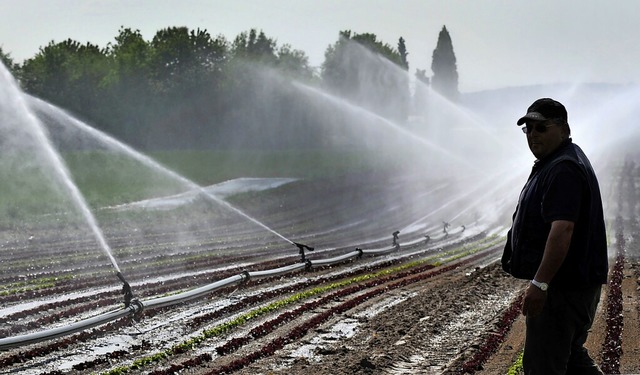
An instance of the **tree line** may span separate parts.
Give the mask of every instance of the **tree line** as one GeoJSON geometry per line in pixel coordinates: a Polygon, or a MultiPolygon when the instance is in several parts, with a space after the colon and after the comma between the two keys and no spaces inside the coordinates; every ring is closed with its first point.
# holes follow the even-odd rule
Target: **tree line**
{"type": "MultiPolygon", "coordinates": [[[[341,31],[336,42],[326,48],[324,61],[318,71],[310,66],[307,54],[286,44],[278,46],[276,40],[255,29],[240,33],[231,42],[222,36],[213,37],[207,30],[170,27],[159,30],[149,42],[143,38],[140,31],[122,27],[112,43],[103,48],[91,43],[82,44],[70,39],[60,42],[51,41],[34,56],[17,65],[0,47],[0,59],[16,78],[24,91],[67,110],[99,129],[140,149],[193,148],[224,147],[234,143],[229,138],[235,138],[246,147],[280,147],[293,141],[302,146],[316,144],[322,115],[302,105],[292,105],[302,100],[296,90],[284,90],[273,82],[286,78],[313,87],[318,87],[393,120],[404,121],[415,109],[413,104],[420,93],[409,89],[407,57],[409,53],[404,38],[399,38],[396,47],[380,41],[375,34],[341,31]],[[259,140],[240,139],[240,134],[261,134],[259,140]],[[277,132],[266,131],[265,127],[278,123],[277,132]]],[[[448,31],[443,27],[433,54],[431,85],[435,89],[452,99],[456,99],[458,79],[455,56],[448,31]]],[[[425,85],[431,83],[424,70],[416,70],[416,78],[425,85]]]]}

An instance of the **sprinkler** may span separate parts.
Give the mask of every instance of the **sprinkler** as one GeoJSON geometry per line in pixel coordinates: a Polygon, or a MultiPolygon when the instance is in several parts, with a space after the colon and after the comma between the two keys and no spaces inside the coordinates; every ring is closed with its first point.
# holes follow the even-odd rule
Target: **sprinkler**
{"type": "Polygon", "coordinates": [[[129,284],[126,280],[123,275],[119,270],[116,274],[119,279],[123,282],[123,286],[122,291],[124,295],[124,301],[125,307],[129,307],[133,298],[133,294],[131,288],[129,284]]]}
{"type": "Polygon", "coordinates": [[[294,242],[293,243],[294,245],[298,247],[302,262],[305,262],[306,264],[306,259],[304,250],[306,249],[313,252],[314,248],[306,245],[294,242]]]}
{"type": "Polygon", "coordinates": [[[448,222],[444,221],[443,222],[443,233],[445,234],[444,238],[448,238],[449,232],[448,234],[448,229],[450,225],[448,222]]]}

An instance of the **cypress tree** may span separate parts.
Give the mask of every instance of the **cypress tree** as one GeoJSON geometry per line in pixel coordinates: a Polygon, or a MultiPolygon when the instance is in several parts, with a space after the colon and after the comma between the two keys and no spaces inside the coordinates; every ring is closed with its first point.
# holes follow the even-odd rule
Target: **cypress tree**
{"type": "Polygon", "coordinates": [[[408,53],[406,47],[404,38],[400,37],[399,39],[398,46],[398,52],[400,56],[401,62],[401,66],[406,70],[410,69],[409,68],[409,64],[407,59],[408,53]]]}
{"type": "Polygon", "coordinates": [[[431,68],[434,74],[431,81],[433,89],[451,100],[457,100],[459,95],[458,86],[458,75],[456,63],[456,58],[453,49],[451,38],[445,26],[444,25],[438,36],[437,46],[433,52],[431,68]]]}

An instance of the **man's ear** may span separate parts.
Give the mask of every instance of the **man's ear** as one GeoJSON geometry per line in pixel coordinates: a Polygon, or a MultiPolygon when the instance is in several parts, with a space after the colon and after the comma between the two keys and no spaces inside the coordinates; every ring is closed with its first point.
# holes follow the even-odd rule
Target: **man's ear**
{"type": "Polygon", "coordinates": [[[570,137],[571,133],[570,127],[568,123],[566,123],[563,127],[563,131],[566,131],[567,138],[570,137]]]}

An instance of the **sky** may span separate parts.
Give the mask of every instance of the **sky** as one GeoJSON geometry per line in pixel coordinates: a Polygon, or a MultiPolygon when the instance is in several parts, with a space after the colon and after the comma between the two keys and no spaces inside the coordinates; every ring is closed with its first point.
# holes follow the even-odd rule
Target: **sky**
{"type": "Polygon", "coordinates": [[[336,42],[340,31],[349,30],[355,33],[374,33],[380,41],[396,47],[400,36],[406,40],[411,75],[418,69],[426,70],[428,77],[432,74],[430,67],[439,32],[444,25],[450,33],[458,66],[460,92],[470,92],[516,86],[555,83],[599,82],[629,84],[640,84],[640,22],[636,19],[640,12],[640,1],[633,0],[346,0],[0,0],[0,47],[17,62],[32,57],[51,41],[60,42],[70,38],[83,44],[87,42],[103,47],[112,42],[122,26],[140,31],[146,40],[151,40],[158,30],[174,26],[185,26],[191,29],[205,29],[213,36],[224,35],[230,42],[240,33],[255,28],[276,41],[278,46],[287,44],[306,53],[312,66],[318,67],[323,63],[325,49],[336,42]]]}

